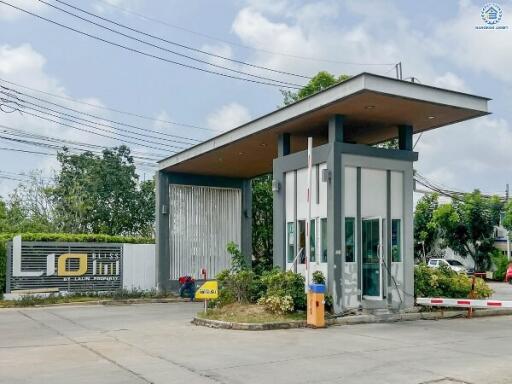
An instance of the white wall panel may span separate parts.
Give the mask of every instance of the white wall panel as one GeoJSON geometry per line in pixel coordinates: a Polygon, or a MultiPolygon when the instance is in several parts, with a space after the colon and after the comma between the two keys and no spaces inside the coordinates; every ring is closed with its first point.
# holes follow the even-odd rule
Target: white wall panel
{"type": "Polygon", "coordinates": [[[156,262],[155,244],[123,244],[122,272],[123,288],[127,290],[142,290],[146,291],[156,289],[156,262]]]}
{"type": "Polygon", "coordinates": [[[285,194],[286,218],[286,222],[293,222],[295,219],[294,215],[295,213],[295,172],[291,171],[286,173],[285,180],[286,196],[285,194]]]}
{"type": "Polygon", "coordinates": [[[403,213],[403,173],[401,172],[391,171],[391,214],[392,218],[398,219],[402,219],[403,213]]]}
{"type": "Polygon", "coordinates": [[[357,213],[357,171],[356,167],[345,167],[344,174],[344,192],[343,194],[344,200],[345,217],[356,217],[357,213]]]}
{"type": "Polygon", "coordinates": [[[386,217],[387,203],[387,179],[385,170],[379,170],[362,168],[361,173],[361,213],[363,218],[368,217],[386,217]]]}

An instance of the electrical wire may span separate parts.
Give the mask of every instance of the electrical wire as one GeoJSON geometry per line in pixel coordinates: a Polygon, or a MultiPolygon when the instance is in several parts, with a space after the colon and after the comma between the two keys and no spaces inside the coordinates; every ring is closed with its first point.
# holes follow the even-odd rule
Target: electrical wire
{"type": "MultiPolygon", "coordinates": [[[[101,120],[115,124],[132,128],[139,130],[143,132],[148,132],[157,134],[178,139],[182,139],[192,141],[198,143],[204,141],[198,139],[186,136],[176,135],[157,131],[146,128],[142,128],[138,126],[114,120],[109,119],[89,113],[85,112],[56,103],[34,96],[25,93],[11,88],[0,85],[1,91],[0,89],[0,93],[5,95],[30,104],[33,105],[37,105],[24,100],[20,100],[19,96],[12,95],[8,92],[14,92],[19,95],[22,95],[41,102],[48,104],[80,114],[86,116],[101,120]]],[[[174,143],[179,141],[173,140],[174,143]]],[[[183,144],[191,144],[186,142],[183,144]]]]}
{"type": "MultiPolygon", "coordinates": [[[[50,122],[63,126],[92,134],[106,138],[119,141],[125,143],[127,143],[148,148],[155,150],[155,149],[164,153],[178,153],[177,151],[156,147],[154,145],[150,145],[139,143],[124,139],[122,139],[107,135],[94,131],[77,126],[67,124],[32,113],[25,110],[18,109],[24,114],[29,115],[50,122]]],[[[105,130],[107,132],[111,132],[106,130],[105,130]]],[[[120,133],[116,135],[121,135],[120,133]]]]}
{"type": "MultiPolygon", "coordinates": [[[[79,11],[86,14],[115,25],[154,39],[182,48],[206,55],[224,60],[251,67],[268,71],[285,75],[297,77],[310,80],[310,76],[303,75],[285,71],[283,71],[238,60],[199,49],[154,35],[132,27],[126,25],[88,11],[76,6],[60,0],[55,0],[55,1],[68,7],[79,11]]],[[[50,6],[55,7],[42,0],[39,1],[50,6]]],[[[56,7],[54,8],[61,9],[56,7]]]]}
{"type": "Polygon", "coordinates": [[[79,104],[94,108],[138,118],[150,121],[184,127],[189,128],[216,132],[216,130],[191,124],[183,123],[160,119],[154,118],[147,116],[130,112],[89,103],[69,97],[63,96],[33,88],[17,83],[0,78],[0,81],[35,92],[36,92],[60,99],[70,101],[79,104]]]}
{"type": "Polygon", "coordinates": [[[206,69],[168,59],[157,55],[146,52],[118,43],[105,39],[99,36],[88,33],[69,26],[48,18],[14,5],[2,0],[0,2],[1,3],[8,6],[39,19],[81,35],[86,36],[109,45],[115,46],[122,49],[161,61],[171,64],[177,65],[186,68],[192,69],[206,73],[213,74],[224,77],[248,82],[258,84],[291,89],[300,89],[301,85],[294,86],[290,85],[273,83],[269,82],[246,78],[206,69]]]}
{"type": "MultiPolygon", "coordinates": [[[[285,85],[301,86],[301,85],[292,83],[263,76],[261,76],[238,70],[227,67],[204,60],[196,58],[195,57],[180,53],[150,42],[146,41],[119,31],[78,15],[72,12],[67,11],[59,7],[46,2],[43,0],[38,0],[38,1],[62,12],[103,29],[137,42],[172,54],[181,57],[213,67],[229,71],[235,73],[256,78],[261,80],[270,81],[285,85]]],[[[91,14],[96,17],[100,18],[102,17],[91,14]]],[[[81,10],[87,14],[89,12],[81,10]]],[[[124,27],[130,29],[129,27],[124,27]]]]}
{"type": "MultiPolygon", "coordinates": [[[[108,128],[123,132],[131,133],[141,137],[150,138],[184,145],[186,146],[172,146],[172,147],[184,149],[191,145],[193,145],[201,142],[200,140],[184,137],[182,139],[194,141],[195,142],[189,142],[157,136],[145,133],[140,133],[106,124],[83,118],[57,110],[24,100],[16,96],[16,101],[4,99],[0,98],[1,101],[14,103],[21,108],[25,108],[33,109],[32,106],[52,112],[78,120],[108,128]]],[[[104,120],[100,117],[77,111],[76,112],[84,115],[91,116],[98,119],[104,120]]],[[[149,131],[139,127],[132,126],[144,132],[149,131]]],[[[59,106],[60,108],[69,109],[69,108],[63,106],[59,106]]],[[[0,94],[6,94],[0,90],[0,94]]],[[[154,142],[159,144],[159,142],[154,142]]]]}
{"type": "Polygon", "coordinates": [[[253,51],[265,53],[269,55],[288,57],[301,60],[348,65],[359,66],[383,66],[396,65],[393,63],[380,63],[350,62],[324,58],[302,56],[297,54],[273,51],[259,48],[252,47],[216,37],[211,35],[196,31],[164,21],[160,20],[156,18],[147,16],[103,0],[96,0],[98,1],[120,11],[133,15],[143,20],[156,23],[167,27],[180,30],[199,36],[216,41],[218,41],[233,46],[253,51]]]}

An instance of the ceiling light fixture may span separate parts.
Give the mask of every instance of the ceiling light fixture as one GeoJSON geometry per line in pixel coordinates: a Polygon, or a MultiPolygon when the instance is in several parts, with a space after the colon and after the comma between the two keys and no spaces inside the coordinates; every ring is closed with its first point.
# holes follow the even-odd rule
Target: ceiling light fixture
{"type": "Polygon", "coordinates": [[[435,116],[428,116],[429,121],[430,120],[435,119],[435,116]]]}
{"type": "Polygon", "coordinates": [[[375,108],[375,106],[373,105],[368,105],[364,107],[366,110],[371,110],[375,108]]]}

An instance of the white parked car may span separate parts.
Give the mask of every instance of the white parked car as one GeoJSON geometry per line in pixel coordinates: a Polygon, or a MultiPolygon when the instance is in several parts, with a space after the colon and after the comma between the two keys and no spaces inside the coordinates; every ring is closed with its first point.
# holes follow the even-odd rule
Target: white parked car
{"type": "Polygon", "coordinates": [[[467,267],[466,269],[463,264],[456,260],[449,260],[434,258],[429,260],[428,265],[428,266],[433,268],[437,268],[441,266],[445,266],[449,268],[458,273],[468,273],[467,267]]]}

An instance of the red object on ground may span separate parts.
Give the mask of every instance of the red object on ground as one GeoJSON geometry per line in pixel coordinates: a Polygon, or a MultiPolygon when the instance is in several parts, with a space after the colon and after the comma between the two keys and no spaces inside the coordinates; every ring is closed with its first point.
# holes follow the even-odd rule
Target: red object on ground
{"type": "Polygon", "coordinates": [[[509,264],[509,265],[506,272],[505,278],[505,282],[510,282],[508,281],[512,280],[512,264],[509,264]]]}
{"type": "Polygon", "coordinates": [[[193,283],[196,281],[190,276],[180,276],[178,280],[179,284],[182,285],[186,283],[193,283]]]}

